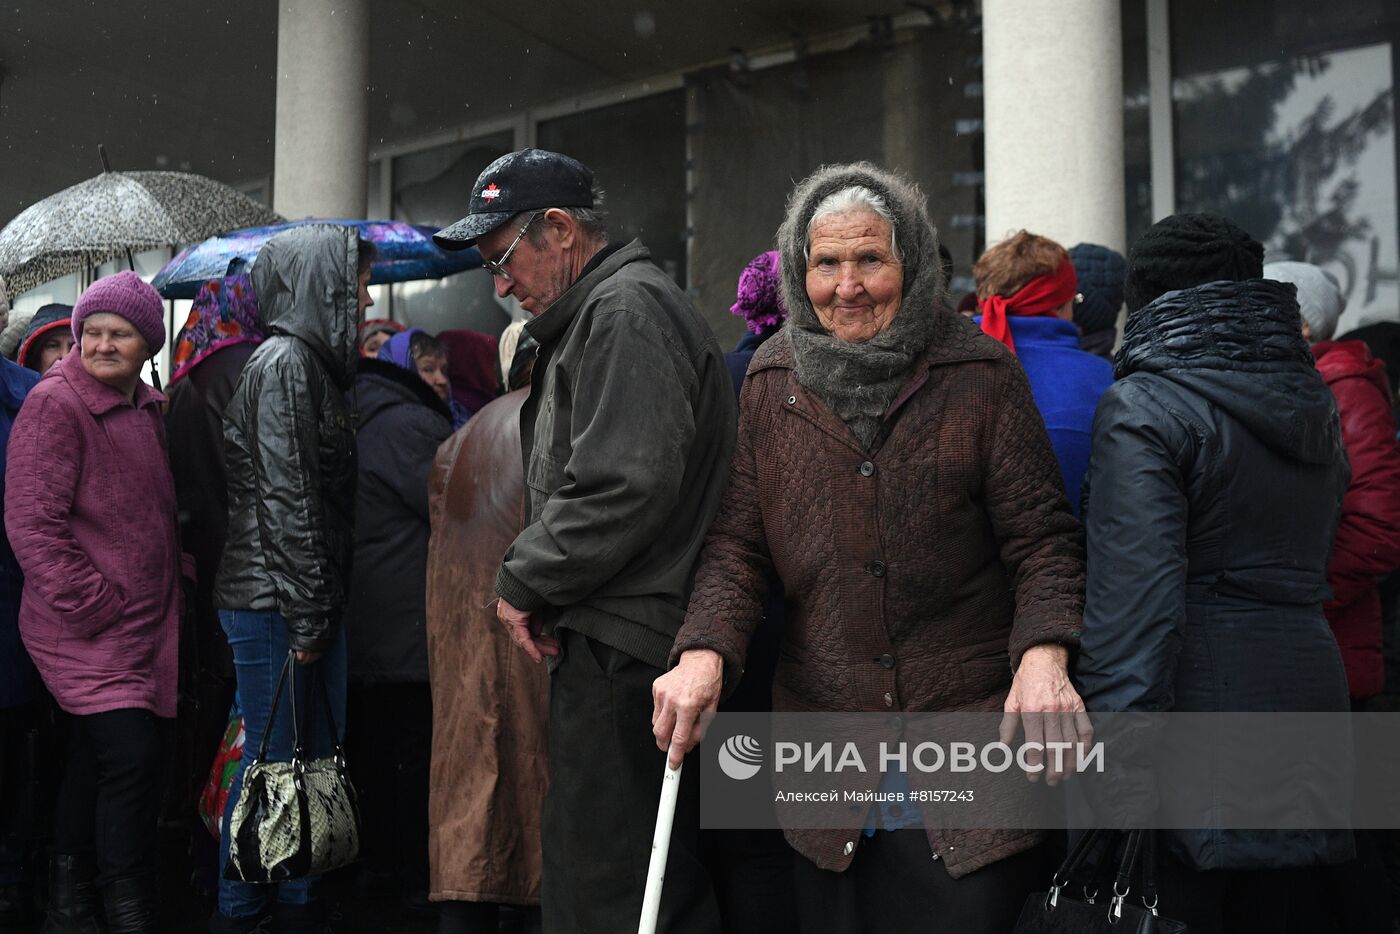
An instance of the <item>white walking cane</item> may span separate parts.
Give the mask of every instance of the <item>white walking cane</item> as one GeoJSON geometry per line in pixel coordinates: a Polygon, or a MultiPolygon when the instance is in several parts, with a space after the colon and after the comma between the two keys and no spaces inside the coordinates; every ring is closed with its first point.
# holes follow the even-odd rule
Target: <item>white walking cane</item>
{"type": "Polygon", "coordinates": [[[655,934],[657,926],[660,903],[675,811],[683,762],[673,770],[669,766],[670,753],[668,749],[661,794],[658,810],[638,934],[655,934]]]}

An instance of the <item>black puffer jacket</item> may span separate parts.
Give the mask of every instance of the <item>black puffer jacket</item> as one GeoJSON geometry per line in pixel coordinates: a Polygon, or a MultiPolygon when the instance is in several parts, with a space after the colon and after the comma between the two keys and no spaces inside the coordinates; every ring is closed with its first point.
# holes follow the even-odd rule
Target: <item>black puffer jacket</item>
{"type": "Polygon", "coordinates": [[[351,228],[311,224],[280,235],[264,244],[250,276],[269,336],[247,363],[225,415],[225,456],[229,480],[229,520],[227,541],[215,588],[215,602],[220,608],[279,612],[286,620],[294,649],[319,652],[326,648],[345,607],[352,552],[355,469],[354,431],[343,398],[357,360],[356,339],[358,299],[356,232],[351,228]]]}
{"type": "MultiPolygon", "coordinates": [[[[1089,711],[1344,711],[1350,708],[1341,657],[1323,614],[1329,553],[1349,475],[1333,396],[1316,370],[1302,336],[1293,286],[1265,280],[1213,283],[1164,295],[1130,317],[1116,362],[1118,381],[1102,397],[1095,417],[1087,499],[1087,594],[1076,676],[1089,711]]],[[[1196,869],[1281,867],[1342,860],[1350,851],[1350,834],[1324,831],[1236,831],[1213,826],[1218,812],[1201,815],[1201,830],[1171,833],[1175,853],[1196,869]]],[[[1318,786],[1320,772],[1280,783],[1292,794],[1333,795],[1338,789],[1318,786]]]]}
{"type": "Polygon", "coordinates": [[[358,475],[354,565],[362,571],[355,576],[345,617],[351,679],[361,683],[399,682],[426,683],[428,679],[425,604],[429,534],[428,480],[439,445],[451,435],[451,411],[417,374],[386,361],[362,360],[348,400],[357,424],[358,475]]]}

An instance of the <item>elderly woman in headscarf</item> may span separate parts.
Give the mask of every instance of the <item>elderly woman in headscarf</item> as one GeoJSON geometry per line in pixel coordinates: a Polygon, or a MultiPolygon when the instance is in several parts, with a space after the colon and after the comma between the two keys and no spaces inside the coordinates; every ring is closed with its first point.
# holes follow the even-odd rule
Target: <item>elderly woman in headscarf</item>
{"type": "MultiPolygon", "coordinates": [[[[675,762],[697,741],[696,720],[738,681],[772,570],[785,586],[789,610],[773,698],[776,711],[1003,711],[1035,730],[1033,712],[1055,712],[1046,725],[1072,742],[1088,724],[1066,670],[1082,610],[1083,554],[1079,527],[1067,503],[1055,458],[1023,372],[1007,348],[946,308],[936,239],[922,193],[904,179],[868,163],[823,168],[796,187],[778,235],[788,325],[757,352],[746,377],[735,456],[725,503],[707,539],[686,618],[671,652],[674,669],[655,682],[654,734],[675,762]]],[[[1040,834],[1034,831],[914,829],[892,810],[873,814],[867,835],[844,830],[786,830],[792,847],[802,930],[1007,932],[1041,873],[1040,834]]]]}

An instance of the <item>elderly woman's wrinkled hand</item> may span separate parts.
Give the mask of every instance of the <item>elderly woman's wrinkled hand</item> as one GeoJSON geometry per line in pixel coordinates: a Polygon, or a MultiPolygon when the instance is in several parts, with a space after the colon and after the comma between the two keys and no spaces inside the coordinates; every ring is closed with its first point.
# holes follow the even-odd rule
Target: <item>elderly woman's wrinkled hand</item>
{"type": "Polygon", "coordinates": [[[1026,650],[1014,677],[1005,706],[1000,731],[1000,740],[1008,745],[1015,741],[1018,725],[1023,729],[1025,742],[1033,747],[1027,751],[1028,779],[1038,781],[1043,770],[1048,784],[1054,786],[1071,775],[1079,753],[1074,747],[1085,747],[1092,742],[1093,730],[1083,702],[1070,680],[1068,673],[1068,649],[1060,645],[1038,645],[1026,650]],[[1052,752],[1047,757],[1041,749],[1052,752]]]}
{"type": "Polygon", "coordinates": [[[670,751],[668,766],[673,769],[679,766],[685,755],[703,739],[705,729],[717,708],[723,684],[723,658],[710,649],[694,649],[683,652],[676,667],[653,683],[654,710],[652,719],[654,735],[659,749],[670,751]]]}

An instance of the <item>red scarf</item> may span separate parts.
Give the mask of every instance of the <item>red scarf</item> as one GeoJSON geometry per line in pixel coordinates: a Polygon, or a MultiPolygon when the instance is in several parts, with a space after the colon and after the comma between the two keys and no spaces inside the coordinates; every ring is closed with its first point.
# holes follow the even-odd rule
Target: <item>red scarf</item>
{"type": "Polygon", "coordinates": [[[1066,259],[1054,273],[1035,277],[1009,298],[997,294],[979,302],[978,306],[982,316],[981,327],[983,331],[1015,352],[1014,342],[1008,320],[1008,314],[1031,317],[1052,316],[1075,296],[1077,289],[1077,276],[1073,265],[1066,259]]]}

